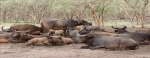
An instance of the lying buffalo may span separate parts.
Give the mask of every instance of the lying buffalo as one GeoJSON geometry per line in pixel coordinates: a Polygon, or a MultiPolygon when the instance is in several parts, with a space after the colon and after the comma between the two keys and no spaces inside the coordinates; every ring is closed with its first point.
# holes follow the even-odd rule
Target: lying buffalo
{"type": "MultiPolygon", "coordinates": [[[[119,33],[117,35],[114,35],[115,37],[128,37],[128,38],[131,38],[138,42],[139,44],[149,44],[150,43],[149,41],[150,41],[150,34],[146,34],[146,33],[140,33],[140,32],[129,32],[126,30],[127,27],[125,26],[124,28],[115,28],[117,30],[114,32],[119,33]],[[146,41],[146,42],[145,41],[146,41]]],[[[114,27],[113,28],[114,28],[114,27]]]]}
{"type": "Polygon", "coordinates": [[[137,48],[138,48],[138,43],[132,39],[123,37],[118,37],[104,36],[99,36],[101,35],[94,37],[96,36],[91,35],[93,34],[89,35],[91,32],[87,35],[88,34],[84,35],[80,35],[78,32],[77,35],[78,36],[76,40],[77,41],[83,41],[87,44],[90,49],[96,49],[100,48],[111,49],[116,50],[117,49],[122,50],[129,49],[133,50],[137,48]]]}
{"type": "Polygon", "coordinates": [[[41,22],[41,27],[43,28],[44,32],[48,32],[50,28],[51,29],[58,30],[63,30],[66,37],[67,36],[68,36],[69,31],[66,31],[70,29],[71,31],[74,26],[85,25],[89,25],[92,23],[88,23],[88,22],[84,20],[80,20],[66,19],[55,20],[53,19],[43,19],[41,22]]]}
{"type": "Polygon", "coordinates": [[[40,46],[49,45],[53,45],[50,43],[52,40],[50,36],[44,36],[46,37],[34,38],[31,39],[24,44],[27,46],[32,46],[32,45],[36,46],[40,46]]]}
{"type": "Polygon", "coordinates": [[[18,31],[29,30],[29,34],[31,34],[35,35],[40,34],[41,31],[42,33],[42,28],[34,25],[26,24],[20,24],[18,25],[14,25],[10,27],[10,31],[14,32],[16,29],[18,31]]]}
{"type": "Polygon", "coordinates": [[[119,34],[127,32],[129,32],[125,29],[128,27],[124,26],[123,28],[117,28],[112,26],[113,30],[114,29],[116,30],[114,32],[119,34]]]}
{"type": "Polygon", "coordinates": [[[20,40],[24,38],[24,37],[28,37],[28,31],[16,31],[14,32],[7,33],[3,34],[0,34],[0,43],[6,43],[10,42],[13,43],[17,43],[23,40],[20,40]]]}
{"type": "Polygon", "coordinates": [[[149,44],[150,42],[149,43],[150,39],[150,34],[137,33],[128,33],[130,32],[126,33],[114,35],[114,37],[126,37],[131,38],[138,42],[138,43],[142,45],[142,44],[146,45],[144,44],[149,44]]]}
{"type": "Polygon", "coordinates": [[[76,43],[75,42],[72,38],[61,37],[61,39],[60,39],[62,44],[64,45],[68,45],[72,43],[76,43]]]}

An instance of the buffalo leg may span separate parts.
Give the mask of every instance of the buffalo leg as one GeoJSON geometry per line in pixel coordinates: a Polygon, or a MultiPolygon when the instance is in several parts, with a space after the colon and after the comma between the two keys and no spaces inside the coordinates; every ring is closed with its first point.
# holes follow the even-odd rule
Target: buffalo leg
{"type": "Polygon", "coordinates": [[[68,31],[73,31],[71,30],[73,29],[68,27],[66,31],[67,33],[66,32],[67,35],[65,36],[69,37],[69,33],[71,32],[68,31]]]}
{"type": "Polygon", "coordinates": [[[95,47],[91,47],[89,48],[93,50],[101,48],[100,46],[93,46],[95,47]]]}
{"type": "Polygon", "coordinates": [[[35,31],[30,34],[34,35],[40,35],[40,31],[35,31]]]}
{"type": "Polygon", "coordinates": [[[66,29],[62,30],[64,31],[64,36],[67,37],[66,29]]]}
{"type": "Polygon", "coordinates": [[[6,39],[0,38],[0,43],[8,43],[10,42],[6,39]]]}
{"type": "Polygon", "coordinates": [[[18,40],[8,39],[9,42],[14,43],[18,43],[18,40]]]}
{"type": "Polygon", "coordinates": [[[49,41],[44,41],[44,44],[48,45],[52,45],[53,44],[49,43],[49,41]]]}
{"type": "Polygon", "coordinates": [[[119,50],[125,50],[126,46],[126,45],[121,44],[120,43],[119,50]]]}
{"type": "Polygon", "coordinates": [[[150,43],[150,42],[141,42],[138,44],[143,45],[149,45],[150,43]]]}

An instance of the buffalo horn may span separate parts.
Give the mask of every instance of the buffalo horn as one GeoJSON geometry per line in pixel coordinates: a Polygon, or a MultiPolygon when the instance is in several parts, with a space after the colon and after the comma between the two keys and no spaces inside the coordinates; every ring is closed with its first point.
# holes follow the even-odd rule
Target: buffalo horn
{"type": "Polygon", "coordinates": [[[75,33],[77,34],[75,35],[84,37],[89,35],[93,32],[91,30],[90,33],[82,35],[79,34],[79,31],[75,33]]]}

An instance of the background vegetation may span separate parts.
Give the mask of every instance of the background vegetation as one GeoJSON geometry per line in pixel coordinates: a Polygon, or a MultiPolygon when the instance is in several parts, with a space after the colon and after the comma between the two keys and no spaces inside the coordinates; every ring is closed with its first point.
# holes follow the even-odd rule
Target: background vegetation
{"type": "MultiPolygon", "coordinates": [[[[108,24],[111,25],[113,21],[116,25],[118,25],[117,23],[123,22],[125,23],[120,25],[123,25],[127,23],[125,22],[129,22],[128,25],[130,22],[130,26],[135,25],[140,25],[141,28],[145,27],[145,23],[146,24],[150,23],[150,11],[149,13],[150,7],[149,7],[150,5],[149,0],[0,0],[0,23],[28,23],[39,24],[41,19],[48,18],[53,18],[64,19],[62,18],[71,19],[82,19],[90,21],[94,23],[94,25],[100,26],[104,26],[109,25],[106,23],[110,23],[108,24]]],[[[149,24],[148,26],[150,26],[149,24]]]]}

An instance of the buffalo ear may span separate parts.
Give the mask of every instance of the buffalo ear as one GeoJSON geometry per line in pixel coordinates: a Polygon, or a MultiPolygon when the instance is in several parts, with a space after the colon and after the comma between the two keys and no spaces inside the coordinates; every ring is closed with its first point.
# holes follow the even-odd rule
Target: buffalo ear
{"type": "Polygon", "coordinates": [[[116,28],[112,26],[110,26],[114,29],[118,29],[120,28],[116,28]]]}
{"type": "Polygon", "coordinates": [[[125,25],[124,28],[121,28],[125,30],[127,27],[125,25]]]}

